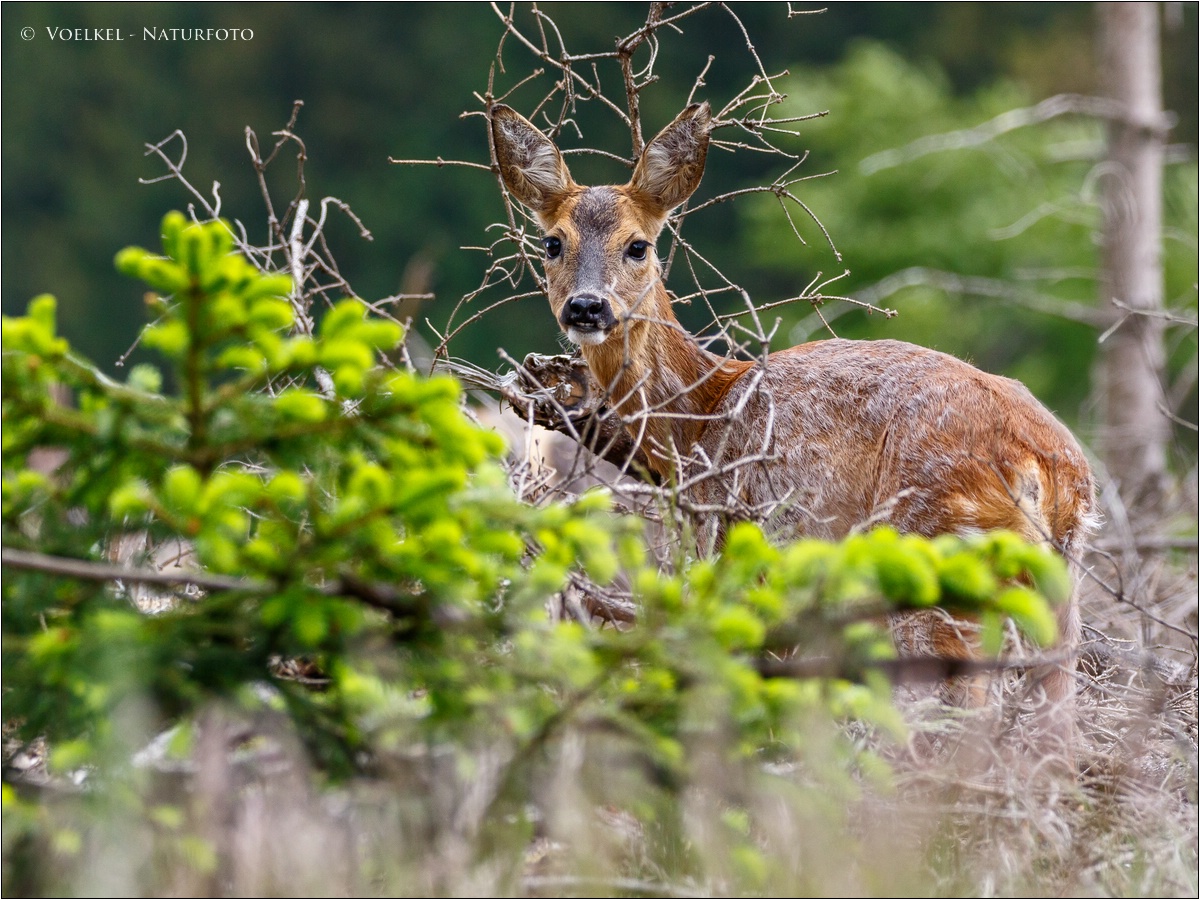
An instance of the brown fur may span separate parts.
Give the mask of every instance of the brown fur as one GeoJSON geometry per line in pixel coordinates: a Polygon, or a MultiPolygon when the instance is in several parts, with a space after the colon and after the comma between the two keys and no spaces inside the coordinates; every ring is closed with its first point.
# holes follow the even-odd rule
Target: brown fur
{"type": "MultiPolygon", "coordinates": [[[[708,142],[709,110],[704,104],[688,108],[645,149],[628,185],[586,189],[573,181],[555,145],[508,107],[492,107],[493,140],[507,189],[537,214],[547,236],[561,240],[562,254],[546,263],[551,308],[561,323],[570,320],[572,297],[603,296],[602,327],[565,326],[658,475],[675,480],[715,541],[725,526],[716,509],[755,518],[769,511],[768,526],[779,532],[837,539],[856,529],[884,523],[925,536],[1009,529],[1072,557],[1094,520],[1094,484],[1086,458],[1069,431],[1018,382],[985,373],[949,355],[897,341],[821,340],[771,354],[764,363],[725,359],[705,350],[678,324],[652,248],[670,210],[687,199],[699,183],[708,142]],[[632,241],[651,244],[644,260],[633,259],[632,241]]],[[[969,644],[954,627],[942,627],[933,636],[937,649],[951,658],[970,656],[969,644]]],[[[1043,682],[1050,701],[1067,702],[1074,692],[1070,673],[1061,669],[1043,682]]],[[[1060,612],[1061,640],[1070,648],[1078,638],[1078,617],[1072,605],[1060,612]]]]}

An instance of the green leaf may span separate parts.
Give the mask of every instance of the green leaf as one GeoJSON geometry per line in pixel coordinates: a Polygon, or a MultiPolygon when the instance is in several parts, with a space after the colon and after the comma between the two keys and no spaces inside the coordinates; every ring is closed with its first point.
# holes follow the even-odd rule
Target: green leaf
{"type": "Polygon", "coordinates": [[[163,378],[159,369],[149,363],[141,363],[132,367],[126,382],[131,388],[148,393],[157,393],[162,390],[163,378]]]}
{"type": "Polygon", "coordinates": [[[274,295],[279,287],[285,288],[277,293],[284,296],[290,291],[290,279],[282,282],[277,279],[262,279],[273,283],[259,286],[262,291],[268,295],[255,300],[251,305],[249,313],[251,319],[257,324],[268,329],[278,331],[293,326],[295,313],[291,303],[282,299],[276,299],[274,295]]]}
{"type": "Polygon", "coordinates": [[[1032,577],[1039,593],[1053,604],[1060,605],[1069,601],[1074,588],[1072,579],[1064,560],[1047,548],[1036,546],[1028,546],[1022,555],[1022,560],[1024,567],[1032,577]]]}
{"type": "Polygon", "coordinates": [[[193,512],[199,501],[203,484],[200,474],[189,466],[174,466],[166,472],[163,479],[162,490],[163,497],[168,507],[177,512],[187,514],[193,512]]]}
{"type": "Polygon", "coordinates": [[[315,648],[323,643],[328,633],[328,623],[323,606],[317,601],[311,601],[299,603],[294,611],[291,621],[291,628],[298,641],[304,646],[315,648]]]}
{"type": "Polygon", "coordinates": [[[939,580],[948,600],[964,600],[976,604],[983,603],[995,595],[999,588],[998,582],[985,562],[973,554],[963,550],[945,558],[938,571],[939,580]]]}
{"type": "Polygon", "coordinates": [[[753,649],[761,646],[766,634],[766,628],[763,622],[751,611],[743,607],[733,606],[723,606],[712,618],[712,633],[719,643],[728,650],[742,650],[753,649]]]}
{"type": "Polygon", "coordinates": [[[932,605],[938,601],[940,593],[937,573],[925,555],[913,549],[910,542],[900,543],[893,535],[875,539],[874,545],[874,560],[880,587],[887,599],[899,605],[921,607],[932,605]]]}
{"type": "Polygon", "coordinates": [[[312,391],[296,388],[292,388],[282,392],[275,398],[274,407],[284,419],[308,423],[316,423],[325,421],[329,413],[328,404],[326,400],[312,391]]]}
{"type": "Polygon", "coordinates": [[[185,323],[177,319],[169,319],[148,327],[144,332],[142,342],[147,348],[160,350],[167,357],[180,358],[185,354],[191,343],[192,338],[185,323]]]}
{"type": "Polygon", "coordinates": [[[150,491],[145,482],[139,479],[131,479],[114,490],[109,496],[108,505],[110,514],[116,521],[120,522],[127,518],[135,517],[147,512],[152,501],[150,491]]]}
{"type": "Polygon", "coordinates": [[[336,304],[324,317],[319,327],[319,332],[322,338],[328,342],[336,341],[357,325],[362,322],[365,316],[365,307],[359,302],[355,300],[343,300],[336,304]]]}
{"type": "Polygon", "coordinates": [[[1056,641],[1058,632],[1056,620],[1043,598],[1026,587],[1012,587],[1003,591],[995,600],[995,607],[1012,618],[1029,637],[1042,646],[1050,646],[1056,641]]]}

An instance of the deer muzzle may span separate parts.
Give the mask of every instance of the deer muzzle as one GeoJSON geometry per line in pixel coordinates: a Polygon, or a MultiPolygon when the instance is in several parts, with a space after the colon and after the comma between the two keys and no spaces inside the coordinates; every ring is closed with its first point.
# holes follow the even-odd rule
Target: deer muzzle
{"type": "Polygon", "coordinates": [[[605,298],[591,293],[579,293],[569,298],[564,305],[560,314],[560,323],[570,339],[577,344],[597,344],[602,342],[609,331],[616,323],[610,304],[605,298]]]}

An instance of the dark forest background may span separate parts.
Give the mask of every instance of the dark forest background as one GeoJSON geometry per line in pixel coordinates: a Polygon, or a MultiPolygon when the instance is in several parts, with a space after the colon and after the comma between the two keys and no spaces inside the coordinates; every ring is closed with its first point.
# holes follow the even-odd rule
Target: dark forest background
{"type": "MultiPolygon", "coordinates": [[[[327,229],[344,275],[368,301],[406,290],[436,295],[411,310],[419,327],[444,324],[456,301],[480,282],[481,256],[458,248],[483,243],[486,225],[502,217],[495,179],[478,170],[389,165],[387,157],[487,161],[485,130],[479,112],[502,28],[488,4],[125,4],[5,3],[3,9],[3,310],[14,315],[41,291],[57,295],[63,332],[79,350],[110,371],[145,321],[137,287],[112,271],[113,252],[131,242],[154,247],[162,212],[188,202],[178,183],[139,184],[164,170],[144,149],[179,129],[189,138],[185,173],[202,191],[219,181],[224,213],[266,240],[265,216],[245,147],[247,125],[263,139],[286,123],[294,100],[305,101],[296,128],[309,150],[305,170],[310,198],[334,195],[351,206],[375,237],[368,243],[344,216],[327,229]],[[143,28],[251,28],[253,39],[218,43],[141,39],[143,28]],[[120,28],[121,43],[50,40],[47,28],[120,28]]],[[[792,295],[816,274],[851,270],[836,292],[869,292],[901,315],[890,321],[845,314],[833,326],[841,336],[892,336],[939,347],[1023,379],[1076,428],[1086,425],[1096,330],[1046,306],[1096,303],[1095,209],[1086,192],[1103,134],[1096,123],[1067,118],[1024,130],[990,148],[939,153],[872,175],[861,161],[929,134],[974,127],[1007,109],[1026,107],[1055,94],[1097,92],[1094,8],[1086,3],[834,4],[820,14],[789,17],[786,4],[747,3],[735,6],[768,72],[788,71],[789,113],[829,112],[804,126],[795,152],[811,151],[804,170],[837,174],[798,185],[798,192],[827,226],[844,259],[838,263],[813,228],[803,249],[785,239],[788,224],[768,200],[729,204],[696,221],[690,236],[761,304],[792,295]],[[995,280],[1033,291],[1038,303],[1011,302],[925,282],[892,290],[888,278],[912,268],[995,280]]],[[[1196,4],[1165,4],[1163,16],[1164,104],[1176,114],[1167,180],[1167,304],[1195,305],[1196,4]]],[[[689,18],[682,34],[664,41],[657,69],[663,80],[642,96],[647,131],[654,132],[677,112],[711,51],[717,54],[700,93],[719,105],[750,78],[754,62],[728,16],[715,12],[689,18]]],[[[501,307],[456,338],[450,352],[492,369],[499,346],[514,356],[557,347],[554,324],[537,299],[501,307]]],[[[640,4],[544,4],[575,53],[603,50],[645,18],[640,4]]],[[[778,158],[717,153],[700,192],[707,197],[777,176],[778,158]]],[[[582,108],[587,144],[629,154],[621,127],[582,108]]],[[[785,311],[778,347],[821,335],[797,310],[785,311]]],[[[580,180],[623,181],[619,164],[589,157],[577,164],[580,180]]],[[[532,59],[510,44],[497,94],[528,73],[532,59]]],[[[508,98],[518,108],[535,105],[544,92],[534,85],[508,98]]],[[[291,169],[275,166],[282,197],[292,196],[291,169]]],[[[1196,363],[1186,347],[1171,362],[1176,372],[1196,363]]]]}

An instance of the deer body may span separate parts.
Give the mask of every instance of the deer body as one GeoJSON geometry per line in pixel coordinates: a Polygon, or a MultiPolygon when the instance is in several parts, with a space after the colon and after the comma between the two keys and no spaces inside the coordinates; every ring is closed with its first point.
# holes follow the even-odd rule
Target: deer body
{"type": "MultiPolygon", "coordinates": [[[[822,340],[783,350],[755,362],[720,357],[700,347],[675,318],[653,247],[669,212],[694,192],[703,171],[711,122],[707,103],[689,107],[644,149],[628,185],[585,188],[572,180],[560,152],[538,129],[506,106],[492,107],[492,136],[502,179],[511,193],[535,213],[543,228],[550,304],[564,332],[577,345],[655,475],[676,481],[689,506],[702,519],[715,509],[765,521],[775,531],[835,539],[876,522],[927,536],[1008,528],[1035,542],[1044,542],[1071,556],[1093,521],[1094,488],[1087,460],[1069,431],[1017,381],[985,373],[947,354],[895,341],[822,340]]],[[[1064,642],[1074,642],[1078,627],[1073,608],[1060,614],[1064,642]]],[[[1062,672],[1046,693],[1062,699],[1074,690],[1062,672]]]]}
{"type": "Polygon", "coordinates": [[[899,530],[929,536],[1010,528],[1034,542],[1050,542],[1061,548],[1075,546],[1091,488],[1087,463],[1067,431],[1017,382],[987,374],[944,354],[900,342],[824,340],[772,354],[764,367],[754,366],[737,380],[714,411],[713,425],[698,440],[704,462],[683,465],[683,479],[693,478],[703,503],[741,509],[749,519],[777,504],[779,508],[771,523],[777,530],[833,539],[872,523],[889,523],[899,530]],[[738,458],[763,459],[733,468],[738,458]],[[704,478],[709,466],[723,474],[704,478]]]}

